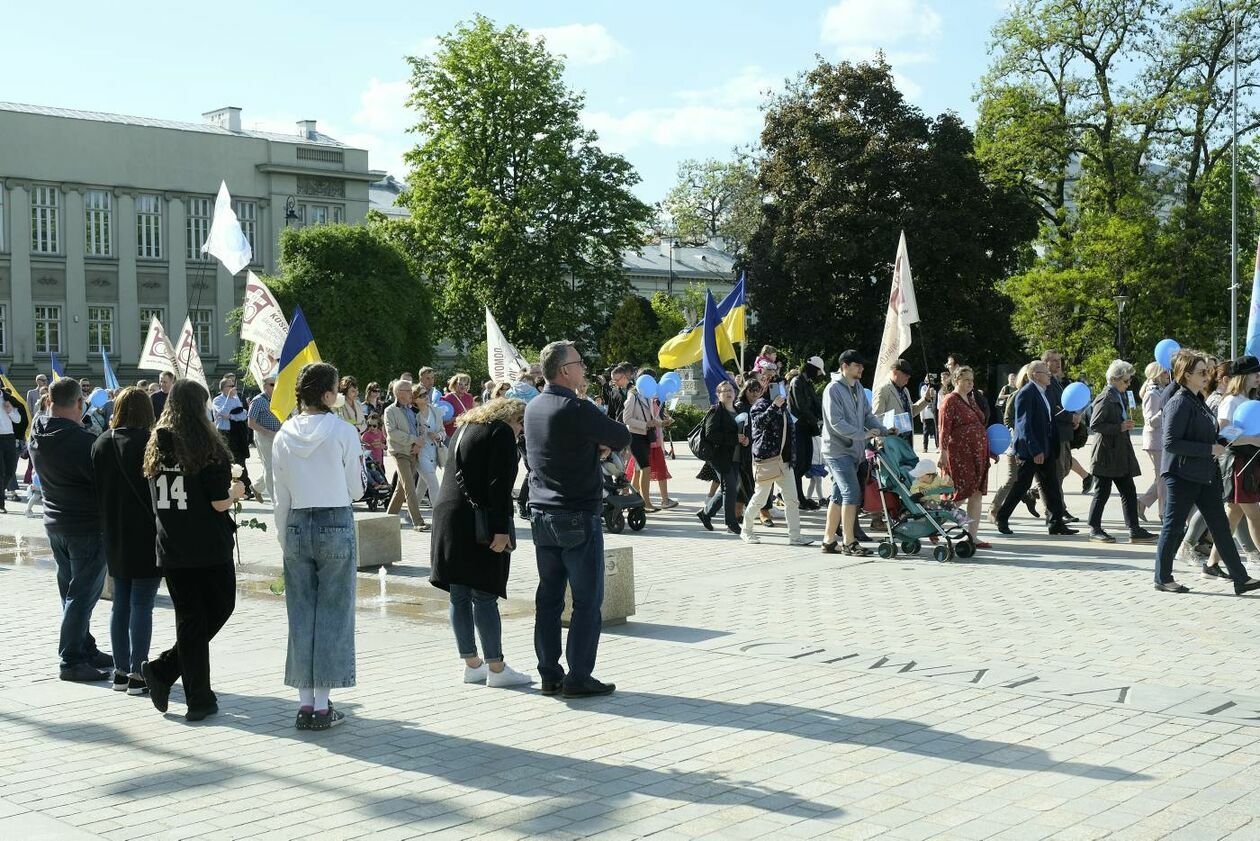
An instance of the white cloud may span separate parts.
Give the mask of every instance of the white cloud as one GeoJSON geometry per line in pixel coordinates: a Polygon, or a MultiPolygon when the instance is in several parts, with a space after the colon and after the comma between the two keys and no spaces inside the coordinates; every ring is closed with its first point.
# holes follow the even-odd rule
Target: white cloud
{"type": "Polygon", "coordinates": [[[821,41],[833,49],[839,58],[852,61],[870,61],[880,50],[893,68],[893,76],[898,87],[908,99],[917,99],[922,93],[922,87],[901,71],[903,67],[931,63],[936,60],[934,49],[941,35],[942,18],[926,0],[841,0],[826,10],[822,18],[821,41]]]}
{"type": "Polygon", "coordinates": [[[582,114],[583,125],[599,133],[601,147],[611,151],[624,152],[644,144],[672,147],[692,146],[709,144],[736,145],[755,140],[761,128],[763,119],[760,107],[766,93],[773,89],[774,83],[759,66],[751,65],[743,68],[727,81],[711,88],[678,91],[672,98],[681,104],[666,103],[658,106],[637,108],[621,114],[604,111],[587,111],[582,114]]]}
{"type": "Polygon", "coordinates": [[[532,28],[527,31],[536,39],[543,40],[548,50],[554,54],[566,56],[569,65],[597,65],[625,55],[628,51],[608,31],[602,24],[582,24],[578,23],[555,27],[532,28]]]}
{"type": "Polygon", "coordinates": [[[393,131],[402,132],[414,122],[413,114],[406,104],[412,88],[407,80],[384,82],[374,77],[369,80],[367,89],[360,93],[360,108],[353,117],[354,125],[373,131],[393,131]]]}

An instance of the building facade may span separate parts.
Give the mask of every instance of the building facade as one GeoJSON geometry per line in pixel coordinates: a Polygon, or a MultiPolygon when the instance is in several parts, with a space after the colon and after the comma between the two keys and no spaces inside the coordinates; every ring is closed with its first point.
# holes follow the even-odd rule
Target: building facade
{"type": "Polygon", "coordinates": [[[203,123],[186,123],[0,102],[0,265],[0,363],[18,380],[48,369],[54,352],[70,376],[101,375],[103,349],[121,380],[136,379],[135,366],[150,318],[157,315],[175,340],[187,316],[192,320],[206,372],[231,370],[240,337],[227,326],[228,313],[242,302],[246,272],[233,277],[214,259],[203,257],[199,249],[208,234],[219,184],[225,180],[254,255],[252,271],[275,272],[280,234],[287,226],[363,221],[369,208],[369,185],[382,174],[369,172],[367,151],[348,147],[317,131],[315,120],[300,121],[291,135],[242,129],[240,108],[223,108],[203,114],[203,123]]]}

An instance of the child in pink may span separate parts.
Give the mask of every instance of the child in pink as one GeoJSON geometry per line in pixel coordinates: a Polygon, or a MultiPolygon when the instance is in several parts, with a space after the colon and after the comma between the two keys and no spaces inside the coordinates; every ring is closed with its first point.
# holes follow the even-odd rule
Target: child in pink
{"type": "Polygon", "coordinates": [[[384,449],[386,441],[386,435],[381,426],[381,415],[373,413],[366,420],[367,427],[361,437],[364,446],[368,448],[377,465],[384,469],[384,449]]]}

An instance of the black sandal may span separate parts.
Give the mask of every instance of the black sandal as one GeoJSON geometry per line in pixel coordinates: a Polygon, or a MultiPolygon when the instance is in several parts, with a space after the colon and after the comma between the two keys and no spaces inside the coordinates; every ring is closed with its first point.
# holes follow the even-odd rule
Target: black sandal
{"type": "Polygon", "coordinates": [[[871,555],[871,552],[860,545],[857,541],[841,546],[842,554],[850,556],[858,556],[863,557],[871,555]]]}

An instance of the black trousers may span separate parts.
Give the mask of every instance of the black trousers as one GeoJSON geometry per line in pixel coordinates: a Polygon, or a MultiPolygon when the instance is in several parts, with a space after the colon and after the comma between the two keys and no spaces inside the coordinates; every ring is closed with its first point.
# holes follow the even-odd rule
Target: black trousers
{"type": "Polygon", "coordinates": [[[164,569],[164,575],[176,615],[176,643],[150,664],[156,676],[165,683],[172,684],[182,679],[188,709],[204,708],[216,704],[217,700],[210,683],[209,644],[234,611],[236,594],[235,566],[228,563],[207,567],[184,569],[164,569]]]}
{"type": "Polygon", "coordinates": [[[1000,523],[1008,520],[1016,505],[1020,503],[1035,479],[1038,483],[1052,523],[1062,522],[1066,514],[1059,478],[1056,469],[1056,460],[1047,456],[1040,465],[1032,460],[1016,460],[1017,469],[1015,481],[998,511],[996,517],[1000,523]]]}
{"type": "Polygon", "coordinates": [[[227,431],[219,430],[220,436],[231,454],[233,463],[239,465],[242,469],[241,480],[248,492],[253,488],[249,477],[247,464],[248,454],[248,443],[235,434],[227,431]]]}
{"type": "Polygon", "coordinates": [[[1212,482],[1204,483],[1193,482],[1178,476],[1166,475],[1162,477],[1167,489],[1163,522],[1156,550],[1157,559],[1155,583],[1167,583],[1173,580],[1173,560],[1187,528],[1187,520],[1192,509],[1197,507],[1203,517],[1231,579],[1236,583],[1244,583],[1249,579],[1230,529],[1223,499],[1221,478],[1218,471],[1212,482]]]}
{"type": "Polygon", "coordinates": [[[12,434],[7,435],[0,435],[0,510],[4,510],[4,492],[8,490],[15,479],[18,458],[16,437],[12,434]]]}
{"type": "Polygon", "coordinates": [[[1141,530],[1138,516],[1136,487],[1132,477],[1107,477],[1095,476],[1094,495],[1090,508],[1088,520],[1092,531],[1102,531],[1101,522],[1102,514],[1113,484],[1120,494],[1126,525],[1131,533],[1141,530]]]}
{"type": "Polygon", "coordinates": [[[813,458],[813,435],[802,431],[799,422],[794,428],[794,451],[792,469],[793,470],[798,502],[803,502],[805,498],[803,481],[811,466],[813,458]]]}
{"type": "Polygon", "coordinates": [[[741,480],[739,463],[735,460],[724,468],[714,463],[709,463],[713,470],[719,477],[721,487],[707,505],[705,511],[708,516],[715,517],[720,509],[723,511],[725,524],[732,530],[739,531],[741,527],[740,521],[736,514],[736,509],[739,499],[739,489],[741,480]]]}
{"type": "Polygon", "coordinates": [[[935,418],[925,418],[922,420],[923,428],[923,447],[927,450],[929,437],[933,440],[934,446],[939,447],[937,427],[937,422],[935,418]]]}

